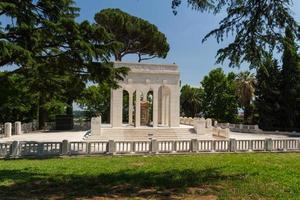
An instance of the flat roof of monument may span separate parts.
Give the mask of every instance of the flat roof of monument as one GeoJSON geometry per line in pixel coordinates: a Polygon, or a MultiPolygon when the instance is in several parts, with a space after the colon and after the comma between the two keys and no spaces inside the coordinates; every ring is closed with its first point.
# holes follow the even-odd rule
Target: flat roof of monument
{"type": "Polygon", "coordinates": [[[114,64],[115,67],[126,67],[130,68],[130,71],[136,73],[162,73],[175,74],[179,74],[179,70],[178,65],[174,64],[154,64],[150,63],[126,62],[117,62],[118,61],[114,62],[114,64]]]}

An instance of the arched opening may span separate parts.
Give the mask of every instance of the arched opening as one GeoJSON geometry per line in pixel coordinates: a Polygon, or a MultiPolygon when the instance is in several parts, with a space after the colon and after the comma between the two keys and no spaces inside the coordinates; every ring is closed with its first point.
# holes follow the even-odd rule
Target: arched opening
{"type": "Polygon", "coordinates": [[[162,86],[159,88],[158,95],[158,122],[160,126],[170,126],[170,89],[166,86],[162,86]]]}
{"type": "Polygon", "coordinates": [[[148,113],[147,125],[153,126],[153,92],[151,89],[147,94],[147,115],[148,113]]]}
{"type": "Polygon", "coordinates": [[[148,124],[149,113],[148,112],[148,108],[147,93],[145,93],[141,92],[140,101],[140,125],[143,126],[147,126],[148,124]]]}
{"type": "Polygon", "coordinates": [[[123,91],[123,97],[122,112],[122,123],[125,124],[129,124],[129,95],[128,91],[124,90],[123,91]]]}
{"type": "Polygon", "coordinates": [[[136,119],[136,91],[134,91],[133,94],[133,105],[132,116],[133,120],[132,118],[132,124],[130,125],[135,125],[136,119]]]}

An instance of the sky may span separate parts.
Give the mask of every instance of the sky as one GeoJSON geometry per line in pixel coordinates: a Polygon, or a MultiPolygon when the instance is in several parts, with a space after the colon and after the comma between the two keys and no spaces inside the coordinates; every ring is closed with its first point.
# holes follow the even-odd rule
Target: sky
{"type": "MultiPolygon", "coordinates": [[[[183,0],[182,4],[177,10],[178,14],[174,16],[171,6],[171,0],[75,0],[76,6],[80,8],[80,16],[76,19],[79,23],[84,20],[94,23],[94,14],[106,8],[118,8],[130,14],[147,20],[151,23],[156,25],[160,31],[166,35],[168,42],[170,46],[170,50],[166,59],[156,59],[143,61],[149,63],[156,63],[169,64],[176,63],[179,67],[181,75],[181,84],[189,84],[196,87],[200,86],[200,81],[213,69],[217,67],[222,67],[225,72],[233,71],[235,72],[248,70],[248,66],[244,64],[240,69],[228,67],[228,62],[221,64],[215,64],[217,50],[225,46],[232,40],[232,36],[223,43],[218,44],[215,38],[211,37],[204,43],[201,42],[203,38],[208,32],[217,27],[220,20],[225,16],[225,12],[215,15],[208,13],[203,13],[194,10],[186,4],[187,0],[183,0]]],[[[296,21],[300,22],[300,0],[295,0],[292,9],[296,21]]],[[[137,56],[124,56],[123,61],[137,62],[137,56]]],[[[3,67],[0,70],[12,70],[11,66],[3,67]]],[[[1,22],[4,20],[0,18],[1,22]]]]}
{"type": "MultiPolygon", "coordinates": [[[[152,63],[175,63],[179,66],[182,84],[188,84],[199,87],[201,79],[213,69],[217,67],[222,67],[225,72],[233,71],[236,72],[248,69],[247,65],[244,65],[239,69],[228,68],[228,61],[221,65],[215,63],[215,57],[218,49],[223,47],[231,41],[231,37],[223,43],[218,44],[214,38],[211,38],[204,43],[201,42],[203,37],[211,30],[218,27],[218,23],[225,15],[225,13],[215,15],[208,13],[203,13],[194,10],[185,3],[184,3],[177,9],[178,13],[176,16],[173,14],[171,6],[171,0],[76,0],[76,5],[81,9],[80,16],[77,20],[79,21],[87,20],[94,23],[94,15],[101,10],[107,8],[118,8],[130,14],[147,20],[151,23],[156,25],[160,31],[166,35],[170,46],[170,50],[166,59],[157,59],[145,61],[143,62],[152,63]]],[[[300,22],[300,0],[294,0],[293,10],[296,21],[300,22]]],[[[137,56],[125,56],[122,61],[137,61],[137,56]]]]}

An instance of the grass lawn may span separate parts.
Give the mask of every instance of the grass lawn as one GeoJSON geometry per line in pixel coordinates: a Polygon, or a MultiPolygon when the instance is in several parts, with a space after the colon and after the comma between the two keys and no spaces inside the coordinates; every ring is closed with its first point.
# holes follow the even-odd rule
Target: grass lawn
{"type": "Polygon", "coordinates": [[[0,199],[104,199],[108,198],[139,199],[145,198],[150,199],[300,199],[300,153],[249,153],[247,154],[211,154],[189,155],[155,156],[93,157],[73,157],[48,159],[0,160],[0,199]]]}

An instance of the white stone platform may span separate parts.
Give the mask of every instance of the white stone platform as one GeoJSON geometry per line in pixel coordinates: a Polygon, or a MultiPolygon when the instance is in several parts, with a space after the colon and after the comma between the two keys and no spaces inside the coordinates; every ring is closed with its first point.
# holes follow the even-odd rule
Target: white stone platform
{"type": "MultiPolygon", "coordinates": [[[[85,141],[96,141],[94,140],[105,141],[111,140],[120,141],[142,141],[149,140],[150,138],[167,141],[168,140],[188,140],[195,139],[204,140],[223,139],[221,138],[217,138],[212,136],[212,132],[206,128],[204,134],[197,134],[192,130],[193,126],[182,125],[178,128],[174,129],[165,127],[159,127],[154,131],[150,131],[151,127],[144,127],[136,128],[126,127],[122,129],[126,131],[120,131],[120,129],[114,128],[116,129],[109,128],[109,125],[104,125],[103,132],[102,136],[93,137],[91,136],[85,141]]],[[[13,141],[26,141],[49,142],[61,142],[62,140],[75,141],[83,141],[84,136],[87,131],[58,131],[56,132],[40,132],[28,133],[21,135],[14,135],[8,138],[0,138],[0,142],[13,141]]],[[[290,137],[286,135],[277,134],[273,133],[259,133],[261,134],[242,133],[230,132],[230,138],[241,140],[256,139],[264,139],[269,138],[276,139],[299,138],[299,137],[290,137]]]]}
{"type": "Polygon", "coordinates": [[[46,142],[60,142],[64,140],[73,141],[82,141],[86,131],[49,131],[47,132],[38,132],[28,133],[20,135],[12,135],[11,137],[7,138],[0,138],[0,142],[11,141],[27,141],[46,142]]]}
{"type": "Polygon", "coordinates": [[[98,140],[102,141],[113,140],[118,141],[116,140],[123,141],[138,141],[154,139],[159,140],[180,140],[203,139],[214,139],[210,131],[206,131],[201,134],[196,134],[192,126],[181,125],[180,127],[176,127],[172,128],[168,127],[155,127],[157,128],[149,127],[138,127],[138,128],[127,126],[119,128],[101,128],[101,134],[94,134],[90,136],[85,140],[89,141],[93,141],[98,140]]]}
{"type": "MultiPolygon", "coordinates": [[[[164,127],[159,127],[155,128],[149,127],[141,127],[137,128],[130,126],[126,126],[119,128],[113,128],[109,125],[103,125],[101,129],[101,135],[97,135],[97,134],[89,136],[85,141],[105,141],[109,140],[122,141],[144,141],[152,139],[168,141],[166,140],[189,140],[193,139],[204,140],[225,139],[212,136],[212,129],[203,129],[202,132],[200,130],[200,134],[196,134],[195,130],[194,130],[193,126],[185,125],[179,125],[181,126],[176,128],[164,127]]],[[[260,134],[242,133],[230,132],[229,138],[232,138],[240,140],[255,139],[264,139],[268,138],[277,139],[290,138],[286,135],[272,134],[260,134]]]]}

